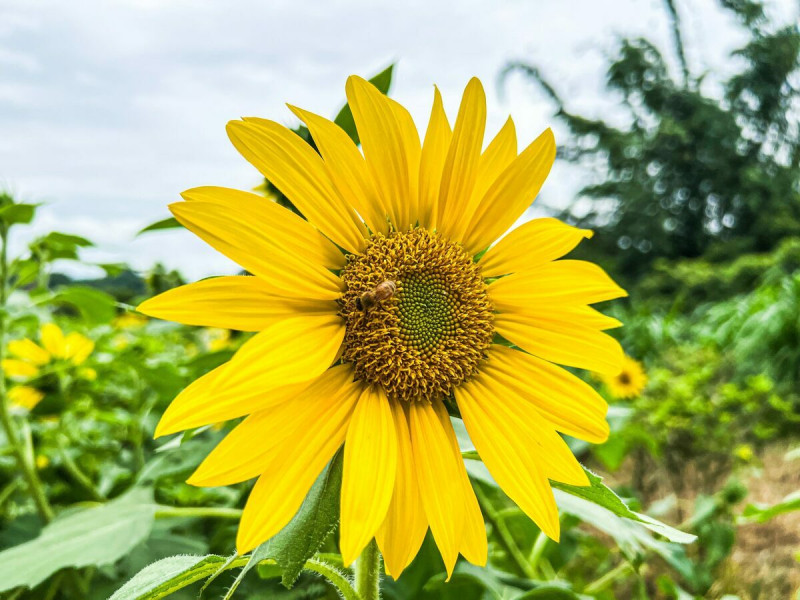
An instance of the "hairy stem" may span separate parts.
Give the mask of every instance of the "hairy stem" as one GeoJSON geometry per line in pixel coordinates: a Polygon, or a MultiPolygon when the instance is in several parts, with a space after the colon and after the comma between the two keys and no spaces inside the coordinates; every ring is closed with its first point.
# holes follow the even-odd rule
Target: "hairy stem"
{"type": "Polygon", "coordinates": [[[356,561],[355,566],[355,584],[356,590],[362,600],[378,600],[380,597],[380,574],[381,556],[374,538],[364,549],[356,561]]]}

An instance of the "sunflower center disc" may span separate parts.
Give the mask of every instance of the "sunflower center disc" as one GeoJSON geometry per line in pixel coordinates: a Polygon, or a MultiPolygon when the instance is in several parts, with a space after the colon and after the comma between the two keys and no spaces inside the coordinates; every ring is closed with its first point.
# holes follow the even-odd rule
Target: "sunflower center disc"
{"type": "Polygon", "coordinates": [[[447,396],[453,388],[475,373],[493,337],[492,308],[480,270],[463,248],[440,235],[423,229],[373,236],[363,254],[350,256],[341,276],[346,285],[346,291],[340,300],[341,314],[346,321],[346,332],[342,359],[354,364],[356,378],[382,386],[389,397],[404,400],[432,399],[447,396]],[[382,297],[389,286],[376,287],[385,282],[393,282],[397,289],[388,297],[382,297]]]}

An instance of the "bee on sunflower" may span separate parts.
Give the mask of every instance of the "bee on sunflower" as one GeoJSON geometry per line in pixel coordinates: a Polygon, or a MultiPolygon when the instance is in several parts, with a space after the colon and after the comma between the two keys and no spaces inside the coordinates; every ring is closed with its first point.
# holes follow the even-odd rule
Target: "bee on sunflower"
{"type": "Polygon", "coordinates": [[[647,376],[641,363],[626,354],[623,359],[622,368],[620,372],[616,374],[600,374],[601,379],[612,396],[618,399],[630,399],[640,396],[647,384],[647,376]]]}
{"type": "Polygon", "coordinates": [[[361,149],[334,123],[304,109],[289,107],[308,127],[317,150],[280,123],[255,117],[228,123],[227,132],[236,149],[291,201],[303,217],[256,194],[218,187],[191,188],[170,209],[179,222],[253,275],[211,278],[168,291],[141,304],[142,314],[192,325],[257,332],[229,361],[191,384],[169,405],[155,433],[159,436],[246,415],[188,479],[197,486],[220,486],[258,478],[246,504],[238,531],[237,549],[242,554],[273,536],[293,518],[315,479],[338,450],[344,446],[339,542],[344,564],[349,566],[374,537],[384,557],[387,572],[396,579],[414,558],[429,528],[451,574],[459,554],[477,565],[487,563],[487,542],[484,522],[461,457],[449,412],[458,413],[487,468],[506,493],[555,541],[559,536],[559,518],[549,479],[580,486],[590,483],[560,433],[599,443],[607,439],[606,403],[594,389],[558,364],[615,375],[622,365],[622,348],[604,330],[621,325],[589,305],[627,295],[596,264],[560,259],[591,233],[550,218],[534,219],[503,236],[537,196],[557,153],[550,129],[518,153],[514,123],[510,118],[484,150],[486,105],[483,87],[476,78],[468,83],[454,124],[449,123],[437,88],[427,130],[421,141],[409,111],[356,75],[347,80],[346,95],[357,126],[361,149]]]}
{"type": "MultiPolygon", "coordinates": [[[[81,367],[94,349],[94,341],[76,331],[66,335],[56,323],[47,323],[42,326],[39,333],[39,344],[28,338],[10,341],[7,345],[8,354],[13,358],[2,359],[3,376],[13,380],[29,382],[39,377],[51,368],[57,368],[61,365],[71,368],[81,367]]],[[[33,385],[13,385],[8,392],[11,405],[19,409],[31,411],[44,399],[45,393],[33,385]]],[[[92,381],[96,376],[94,369],[84,367],[77,370],[80,377],[92,381]]]]}

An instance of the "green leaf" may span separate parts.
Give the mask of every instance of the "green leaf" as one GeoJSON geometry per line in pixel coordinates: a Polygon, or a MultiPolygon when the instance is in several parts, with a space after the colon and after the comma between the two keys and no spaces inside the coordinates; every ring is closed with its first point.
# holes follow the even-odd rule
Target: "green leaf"
{"type": "Polygon", "coordinates": [[[659,534],[673,542],[686,544],[694,541],[696,536],[682,532],[658,521],[646,515],[632,511],[616,493],[602,483],[602,478],[588,470],[584,469],[590,482],[590,486],[584,487],[573,486],[557,482],[551,482],[554,489],[585,499],[608,510],[617,516],[641,523],[645,527],[659,534]]]}
{"type": "MultiPolygon", "coordinates": [[[[338,125],[344,130],[358,146],[360,140],[349,104],[345,104],[339,112],[334,121],[338,125]]],[[[392,80],[394,64],[392,64],[369,80],[376,88],[384,94],[388,94],[392,80]]]]}
{"type": "Polygon", "coordinates": [[[85,286],[68,286],[60,289],[49,301],[55,304],[67,304],[77,309],[83,319],[89,324],[98,325],[110,322],[116,314],[116,299],[106,292],[85,286]]]}
{"type": "Polygon", "coordinates": [[[93,242],[81,236],[54,231],[47,234],[47,235],[40,239],[55,248],[84,247],[90,247],[94,246],[93,242]]]}
{"type": "Polygon", "coordinates": [[[153,524],[155,511],[151,491],[143,488],[136,488],[123,496],[102,506],[80,510],[61,516],[44,528],[39,536],[30,541],[0,552],[0,591],[21,587],[33,588],[58,570],[69,567],[77,568],[112,564],[124,556],[148,536],[153,524]]]}
{"type": "Polygon", "coordinates": [[[172,229],[184,227],[173,217],[169,217],[151,224],[147,226],[142,229],[136,234],[137,236],[147,232],[168,229],[172,229]]]}
{"type": "Polygon", "coordinates": [[[513,600],[578,600],[589,597],[579,595],[575,592],[563,586],[552,584],[550,585],[541,585],[518,596],[513,600]]]}
{"type": "Polygon", "coordinates": [[[31,222],[34,216],[37,205],[31,204],[10,204],[0,208],[0,221],[7,227],[16,224],[27,224],[31,222]]]}
{"type": "MultiPolygon", "coordinates": [[[[163,598],[191,584],[214,574],[229,559],[216,555],[197,556],[187,555],[180,555],[162,559],[148,566],[142,570],[114,593],[109,600],[154,600],[163,598]]],[[[229,568],[241,566],[243,558],[237,562],[229,562],[229,568]]]]}
{"type": "MultiPolygon", "coordinates": [[[[599,525],[594,521],[601,516],[608,515],[632,521],[643,527],[655,532],[661,535],[672,542],[684,544],[690,543],[696,540],[696,536],[680,531],[643,514],[632,511],[619,496],[602,483],[602,478],[588,470],[584,468],[591,486],[581,487],[551,481],[559,508],[576,516],[589,523],[599,525]],[[570,501],[571,497],[580,498],[590,505],[594,505],[607,512],[599,513],[587,509],[577,513],[572,511],[585,505],[570,501]]],[[[470,475],[475,478],[491,485],[498,486],[483,463],[475,460],[465,460],[465,464],[470,475]]]]}
{"type": "Polygon", "coordinates": [[[756,504],[748,504],[743,511],[742,516],[744,522],[753,522],[762,523],[782,514],[795,511],[800,510],[800,489],[788,495],[780,502],[771,506],[756,504]]]}
{"type": "Polygon", "coordinates": [[[293,585],[308,560],[313,557],[327,537],[332,533],[338,523],[339,513],[339,499],[341,486],[343,457],[341,451],[334,456],[331,462],[318,477],[294,518],[275,536],[255,549],[250,560],[232,586],[233,591],[252,567],[265,559],[274,559],[283,570],[282,582],[288,589],[293,585]]]}

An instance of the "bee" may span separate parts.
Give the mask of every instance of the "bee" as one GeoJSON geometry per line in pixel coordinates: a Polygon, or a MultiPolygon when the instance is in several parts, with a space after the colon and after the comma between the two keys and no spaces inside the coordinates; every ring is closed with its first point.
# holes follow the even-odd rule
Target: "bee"
{"type": "Polygon", "coordinates": [[[363,293],[360,297],[356,298],[355,303],[357,309],[364,312],[367,312],[379,303],[392,297],[396,291],[396,283],[390,280],[386,280],[375,286],[372,290],[363,293]]]}

